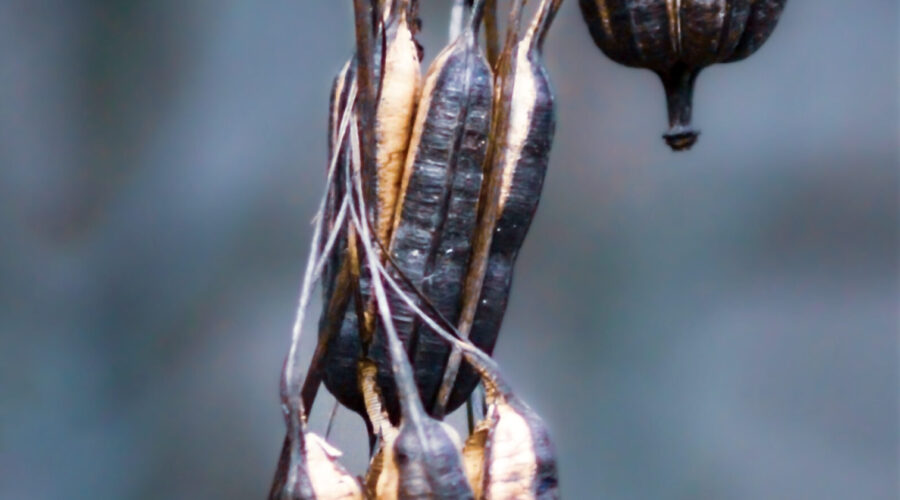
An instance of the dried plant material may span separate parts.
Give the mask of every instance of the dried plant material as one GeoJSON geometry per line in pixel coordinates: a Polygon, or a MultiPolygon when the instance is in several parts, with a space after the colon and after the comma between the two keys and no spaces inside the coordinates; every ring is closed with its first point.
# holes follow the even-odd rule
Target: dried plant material
{"type": "MultiPolygon", "coordinates": [[[[429,69],[418,110],[401,188],[389,253],[401,272],[417,287],[421,287],[448,317],[457,318],[464,278],[477,218],[477,207],[482,178],[482,169],[489,132],[492,101],[492,73],[476,41],[484,2],[478,1],[462,35],[440,53],[429,69]]],[[[415,378],[424,401],[430,406],[441,377],[441,366],[448,353],[447,345],[417,333],[416,319],[404,302],[391,297],[391,311],[398,334],[414,357],[415,378]]],[[[383,332],[374,337],[369,355],[379,363],[379,383],[389,412],[395,420],[399,410],[383,332]]]]}
{"type": "Polygon", "coordinates": [[[473,490],[476,499],[483,498],[483,493],[485,449],[491,424],[486,418],[478,423],[469,436],[463,448],[463,461],[467,477],[473,490]]]}
{"type": "Polygon", "coordinates": [[[346,247],[346,229],[343,224],[336,220],[340,205],[345,193],[343,176],[346,171],[346,164],[349,156],[347,152],[349,144],[346,137],[339,137],[339,129],[351,90],[355,83],[355,70],[352,60],[346,63],[335,78],[332,87],[329,105],[328,150],[329,158],[336,157],[336,166],[333,176],[333,181],[327,185],[326,204],[323,216],[327,234],[333,235],[341,240],[336,243],[337,251],[333,252],[327,261],[323,273],[323,296],[326,309],[328,300],[333,295],[335,282],[346,247]]]}
{"type": "Polygon", "coordinates": [[[391,9],[384,13],[388,16],[385,27],[384,62],[382,70],[375,116],[377,194],[376,209],[376,235],[383,244],[388,242],[398,196],[398,191],[410,138],[411,129],[420,87],[420,63],[416,46],[408,19],[408,0],[391,2],[391,9]]]}
{"type": "MultiPolygon", "coordinates": [[[[464,465],[467,477],[477,498],[494,499],[558,499],[558,479],[556,455],[545,424],[536,413],[514,394],[495,363],[488,355],[466,340],[452,334],[416,305],[410,297],[403,295],[413,309],[432,329],[440,338],[454,346],[478,372],[487,390],[488,415],[478,426],[463,451],[464,465]]],[[[400,285],[381,267],[379,272],[391,288],[399,291],[400,285]]]]}
{"type": "MultiPolygon", "coordinates": [[[[515,262],[538,206],[555,129],[555,113],[553,89],[543,63],[541,51],[546,34],[562,0],[543,0],[526,33],[521,40],[514,43],[507,42],[504,57],[509,60],[501,78],[509,100],[503,103],[504,108],[494,115],[497,122],[489,185],[485,187],[486,205],[479,222],[473,259],[470,265],[459,329],[462,335],[487,352],[491,352],[497,339],[508,300],[515,262]]],[[[441,416],[444,408],[452,410],[465,402],[477,383],[477,376],[470,370],[464,371],[460,381],[456,380],[462,355],[455,350],[450,356],[438,395],[436,414],[441,416]]]]}
{"type": "Polygon", "coordinates": [[[318,500],[347,500],[363,498],[362,490],[357,480],[340,465],[337,460],[342,455],[339,451],[327,443],[324,439],[313,433],[308,433],[306,437],[306,461],[314,498],[318,500]]]}
{"type": "MultiPolygon", "coordinates": [[[[337,455],[331,449],[325,450],[316,444],[315,438],[309,438],[313,443],[308,446],[307,439],[311,434],[306,431],[305,412],[301,397],[300,375],[297,369],[302,327],[313,287],[326,266],[336,240],[331,235],[323,240],[323,232],[326,225],[325,214],[330,192],[326,190],[319,205],[295,319],[292,331],[290,347],[283,366],[281,381],[281,400],[287,431],[269,498],[278,500],[317,498],[311,474],[311,464],[317,468],[316,473],[336,484],[355,484],[355,479],[347,474],[336,462],[337,455]]],[[[337,142],[342,141],[347,131],[349,120],[349,112],[355,100],[355,90],[351,90],[338,131],[337,142]]],[[[329,162],[326,184],[333,182],[338,161],[337,155],[333,154],[329,162]]],[[[346,214],[346,210],[341,209],[338,214],[346,214]]],[[[361,498],[361,488],[358,496],[346,498],[361,498]]],[[[344,198],[340,205],[344,207],[344,198]]],[[[346,491],[342,488],[336,491],[346,491]]]]}
{"type": "MultiPolygon", "coordinates": [[[[375,276],[371,282],[373,295],[380,321],[383,325],[401,409],[401,424],[394,442],[386,449],[382,474],[385,478],[383,489],[376,493],[384,498],[448,498],[471,499],[473,496],[464,472],[459,448],[442,424],[428,416],[420,400],[407,354],[393,326],[393,320],[382,281],[378,276],[378,270],[383,269],[378,252],[372,243],[374,239],[369,228],[369,221],[365,221],[366,206],[362,183],[361,165],[358,143],[354,148],[353,190],[356,196],[356,206],[350,213],[364,251],[362,256],[375,276]],[[395,477],[392,467],[396,467],[395,477]],[[393,489],[396,484],[396,495],[393,489]]],[[[376,490],[383,487],[379,478],[376,490]]],[[[357,134],[351,134],[351,138],[356,138],[357,134]]]]}
{"type": "Polygon", "coordinates": [[[492,499],[545,499],[558,498],[558,484],[555,455],[546,432],[544,423],[528,408],[506,400],[501,400],[490,404],[488,416],[481,424],[484,430],[474,434],[467,443],[463,453],[468,460],[466,466],[474,490],[479,491],[477,498],[492,499]]]}
{"type": "Polygon", "coordinates": [[[625,65],[648,68],[657,73],[663,81],[667,97],[670,128],[663,137],[674,151],[689,149],[697,140],[699,133],[691,124],[693,90],[696,77],[703,68],[712,64],[736,61],[748,57],[762,45],[773,31],[787,0],[580,0],[581,11],[596,45],[610,58],[625,65]]]}
{"type": "Polygon", "coordinates": [[[288,429],[286,443],[285,469],[282,475],[277,475],[269,495],[269,500],[350,500],[363,498],[362,488],[356,479],[343,468],[337,460],[342,454],[317,434],[307,431],[302,411],[296,411],[301,405],[299,397],[287,395],[288,389],[284,386],[282,392],[283,406],[288,429]]]}

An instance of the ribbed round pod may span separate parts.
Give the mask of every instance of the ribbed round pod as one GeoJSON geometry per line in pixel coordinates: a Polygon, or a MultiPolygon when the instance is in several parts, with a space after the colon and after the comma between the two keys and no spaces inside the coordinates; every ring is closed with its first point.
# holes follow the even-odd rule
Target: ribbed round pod
{"type": "Polygon", "coordinates": [[[687,150],[695,143],[699,134],[691,125],[692,98],[694,83],[701,69],[712,64],[736,61],[748,57],[764,43],[774,29],[787,0],[580,0],[581,11],[596,45],[614,61],[630,66],[647,68],[656,72],[662,80],[667,96],[670,129],[663,137],[673,150],[687,150]]]}

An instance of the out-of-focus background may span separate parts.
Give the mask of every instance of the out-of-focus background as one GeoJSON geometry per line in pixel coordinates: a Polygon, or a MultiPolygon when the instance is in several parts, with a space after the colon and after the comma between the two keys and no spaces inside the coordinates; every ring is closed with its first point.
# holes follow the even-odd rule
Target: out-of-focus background
{"type": "MultiPolygon", "coordinates": [[[[540,209],[518,263],[512,298],[496,354],[520,394],[548,421],[558,448],[563,496],[569,499],[894,499],[898,498],[898,9],[897,1],[791,0],[769,43],[747,61],[706,69],[697,83],[694,123],[704,132],[693,151],[673,155],[659,138],[667,125],[662,89],[654,73],[614,65],[593,46],[574,0],[564,4],[546,45],[546,61],[558,95],[558,129],[540,209]]],[[[276,391],[325,164],[329,82],[351,52],[350,1],[161,0],[150,2],[99,0],[7,0],[0,3],[0,499],[245,499],[265,496],[284,434],[276,391]]],[[[363,472],[365,445],[359,417],[341,411],[333,436],[353,472],[363,472]]],[[[445,41],[450,0],[423,1],[424,43],[429,61],[445,41]]],[[[324,396],[313,410],[312,428],[322,431],[332,403],[324,396]]]]}

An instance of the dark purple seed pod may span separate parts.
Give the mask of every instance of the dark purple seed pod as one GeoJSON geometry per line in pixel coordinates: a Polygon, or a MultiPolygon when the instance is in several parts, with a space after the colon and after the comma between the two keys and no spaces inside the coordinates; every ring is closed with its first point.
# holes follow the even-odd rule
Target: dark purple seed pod
{"type": "MultiPolygon", "coordinates": [[[[504,102],[495,112],[495,127],[492,139],[496,151],[491,156],[483,191],[484,201],[467,276],[466,288],[458,316],[459,330],[479,348],[490,354],[497,340],[511,289],[514,264],[537,209],[548,164],[556,123],[554,91],[542,57],[543,43],[563,0],[542,0],[524,36],[505,47],[502,61],[507,69],[500,69],[500,79],[510,90],[499,99],[504,102]]],[[[440,416],[462,405],[478,383],[478,377],[471,367],[461,364],[461,354],[454,350],[447,359],[434,405],[434,414],[440,416]]],[[[513,20],[513,34],[518,37],[518,20],[513,20]]]]}
{"type": "Polygon", "coordinates": [[[748,57],[762,45],[773,31],[787,0],[580,0],[581,11],[596,45],[611,59],[627,66],[648,68],[656,72],[662,79],[667,98],[670,129],[663,137],[673,150],[687,150],[695,143],[699,134],[691,125],[692,98],[694,83],[700,70],[709,65],[736,61],[748,57]]]}

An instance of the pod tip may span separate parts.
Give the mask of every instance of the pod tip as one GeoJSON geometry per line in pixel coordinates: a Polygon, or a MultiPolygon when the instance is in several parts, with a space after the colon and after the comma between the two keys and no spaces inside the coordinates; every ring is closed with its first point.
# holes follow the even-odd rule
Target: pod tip
{"type": "Polygon", "coordinates": [[[678,125],[678,126],[673,127],[663,135],[663,138],[673,151],[682,151],[689,150],[696,142],[700,134],[700,132],[689,126],[678,125]]]}

